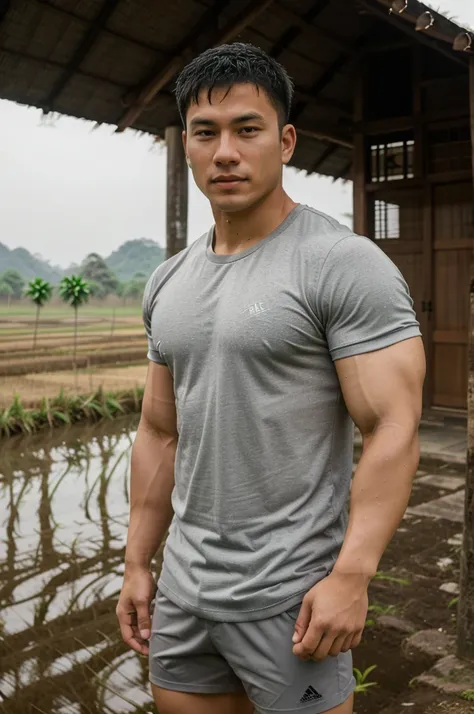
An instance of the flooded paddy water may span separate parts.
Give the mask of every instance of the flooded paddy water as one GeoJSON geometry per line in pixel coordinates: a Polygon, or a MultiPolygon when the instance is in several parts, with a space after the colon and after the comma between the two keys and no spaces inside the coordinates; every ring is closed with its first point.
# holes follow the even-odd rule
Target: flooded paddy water
{"type": "Polygon", "coordinates": [[[137,421],[137,417],[110,423],[72,428],[66,432],[41,433],[29,438],[11,439],[1,444],[0,480],[0,507],[2,536],[0,542],[0,702],[9,714],[36,712],[73,714],[153,711],[147,683],[147,661],[129,650],[121,641],[114,610],[122,579],[129,496],[128,480],[130,449],[137,421]]]}
{"type": "MultiPolygon", "coordinates": [[[[148,661],[127,649],[121,639],[114,610],[121,585],[129,502],[129,469],[130,453],[138,418],[134,417],[93,425],[84,425],[0,442],[0,712],[7,714],[116,714],[154,712],[148,681],[148,661]]],[[[446,582],[457,582],[461,523],[455,518],[433,518],[424,505],[462,490],[461,471],[444,466],[437,470],[431,466],[429,473],[421,470],[415,483],[410,510],[381,563],[382,577],[373,581],[370,590],[371,611],[361,646],[354,651],[354,664],[362,671],[375,664],[367,680],[377,684],[356,699],[356,714],[380,714],[408,689],[410,681],[428,666],[427,660],[404,657],[401,644],[410,629],[439,628],[453,634],[455,627],[455,608],[450,607],[453,596],[439,587],[446,582]]],[[[419,711],[414,695],[412,713],[419,711]]]]}

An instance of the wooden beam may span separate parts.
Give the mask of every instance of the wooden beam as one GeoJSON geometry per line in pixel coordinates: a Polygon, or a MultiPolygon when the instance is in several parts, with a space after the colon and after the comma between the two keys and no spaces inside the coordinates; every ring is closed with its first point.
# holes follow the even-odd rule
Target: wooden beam
{"type": "MultiPolygon", "coordinates": [[[[34,55],[2,47],[0,52],[3,54],[37,63],[45,66],[63,70],[65,68],[63,64],[54,60],[48,58],[38,57],[34,55]]],[[[94,80],[117,88],[123,91],[128,89],[127,85],[118,83],[110,78],[102,76],[81,70],[78,70],[74,73],[79,76],[94,80]]],[[[44,112],[46,104],[43,108],[44,112]]]]}
{"type": "MultiPolygon", "coordinates": [[[[467,440],[467,461],[465,495],[464,527],[463,542],[461,553],[460,591],[457,618],[457,654],[461,658],[474,660],[474,256],[471,252],[470,299],[470,321],[468,337],[468,384],[467,405],[468,417],[467,440]]],[[[471,118],[471,136],[473,144],[473,176],[474,174],[474,56],[470,61],[470,96],[471,118]]]]}
{"type": "Polygon", "coordinates": [[[430,39],[428,35],[423,32],[417,32],[411,27],[407,25],[403,17],[395,13],[389,14],[388,10],[383,8],[378,4],[378,0],[375,0],[375,4],[369,0],[358,0],[361,5],[376,17],[396,27],[402,32],[412,38],[414,42],[419,42],[442,54],[456,64],[460,64],[465,68],[467,67],[466,62],[462,59],[453,51],[443,48],[434,38],[430,39]]]}
{"type": "Polygon", "coordinates": [[[310,33],[314,38],[318,38],[327,43],[331,44],[341,50],[347,50],[347,41],[342,37],[337,35],[329,30],[323,29],[316,26],[291,10],[277,2],[275,2],[272,13],[284,21],[289,26],[299,27],[304,32],[310,33]]]}
{"type": "MultiPolygon", "coordinates": [[[[303,31],[299,24],[290,26],[281,36],[269,53],[271,57],[277,59],[283,52],[303,31]]],[[[317,0],[310,10],[302,17],[303,21],[309,24],[327,7],[331,0],[317,0]]]]}
{"type": "Polygon", "coordinates": [[[351,160],[346,163],[341,170],[333,179],[333,183],[340,179],[344,179],[344,180],[348,178],[348,174],[350,170],[353,166],[353,158],[351,158],[351,160]]]}
{"type": "MultiPolygon", "coordinates": [[[[366,185],[368,178],[367,140],[363,132],[359,131],[354,134],[353,177],[353,209],[354,219],[353,223],[355,232],[361,235],[373,238],[369,230],[368,197],[366,189],[366,185]]],[[[365,115],[365,75],[366,61],[362,57],[359,62],[354,95],[354,122],[363,122],[365,115]]]]}
{"type": "MultiPolygon", "coordinates": [[[[88,26],[89,21],[86,17],[68,9],[52,4],[50,0],[29,0],[30,3],[34,3],[43,10],[60,17],[68,17],[88,26]]],[[[124,41],[134,46],[154,52],[162,52],[164,55],[164,51],[160,46],[142,41],[115,30],[106,27],[102,27],[102,34],[124,41]]]]}
{"type": "Polygon", "coordinates": [[[319,108],[337,111],[340,117],[348,119],[352,119],[352,113],[348,106],[339,101],[325,98],[323,99],[313,95],[303,88],[295,87],[294,92],[294,97],[299,100],[304,101],[308,104],[315,103],[319,108]]]}
{"type": "Polygon", "coordinates": [[[188,195],[188,170],[182,143],[182,128],[178,126],[171,126],[166,128],[165,135],[167,150],[167,216],[166,257],[169,258],[178,253],[186,247],[187,239],[188,195]]]}
{"type": "Polygon", "coordinates": [[[319,167],[323,165],[327,159],[331,157],[338,149],[338,144],[332,144],[326,147],[326,148],[310,169],[309,173],[316,173],[319,167]]]}
{"type": "MultiPolygon", "coordinates": [[[[426,36],[441,40],[451,46],[454,52],[453,44],[456,37],[461,31],[469,32],[465,28],[454,23],[448,18],[432,8],[425,5],[424,3],[418,2],[416,12],[414,12],[414,5],[412,0],[407,9],[403,14],[393,13],[402,20],[416,26],[417,20],[428,9],[435,19],[434,25],[428,29],[423,31],[426,36]],[[443,31],[439,29],[440,22],[451,30],[451,34],[443,31]]],[[[390,12],[392,0],[375,0],[380,4],[386,7],[388,12],[390,12]]]]}
{"type": "Polygon", "coordinates": [[[339,133],[333,129],[335,128],[318,122],[309,126],[301,126],[296,123],[296,128],[297,134],[310,138],[320,140],[324,140],[348,148],[353,148],[353,142],[349,134],[339,133]]]}
{"type": "MultiPolygon", "coordinates": [[[[364,32],[359,38],[342,52],[339,56],[314,83],[310,88],[308,92],[314,101],[319,95],[348,62],[353,59],[360,47],[364,45],[368,37],[372,32],[372,26],[368,31],[364,32]]],[[[292,118],[294,122],[301,114],[305,108],[305,104],[300,101],[295,107],[292,113],[292,118]]]]}
{"type": "MultiPolygon", "coordinates": [[[[151,102],[156,95],[172,78],[195,54],[192,48],[186,52],[184,48],[178,53],[158,72],[156,76],[149,81],[139,94],[135,103],[127,110],[118,123],[117,131],[121,132],[132,125],[140,115],[145,107],[151,102]]],[[[210,44],[214,47],[228,42],[233,39],[272,4],[275,0],[252,0],[246,11],[241,14],[237,20],[231,20],[210,44]]],[[[216,6],[210,8],[210,21],[214,18],[217,10],[216,6]]],[[[190,41],[191,43],[199,33],[194,33],[190,41]]],[[[219,7],[223,6],[222,0],[220,0],[219,7]]]]}
{"type": "Polygon", "coordinates": [[[11,3],[10,0],[0,0],[0,23],[3,22],[3,21],[7,14],[10,8],[11,3]]]}
{"type": "MultiPolygon", "coordinates": [[[[413,114],[389,119],[367,121],[354,124],[353,127],[355,131],[362,131],[366,134],[374,135],[409,130],[413,128],[417,120],[417,115],[413,114]]],[[[455,107],[441,110],[425,112],[418,115],[420,120],[423,125],[430,124],[438,124],[445,123],[452,126],[454,122],[459,121],[460,125],[469,123],[469,109],[463,110],[455,107]]]]}
{"type": "Polygon", "coordinates": [[[63,74],[56,83],[52,89],[45,102],[45,112],[53,111],[55,103],[66,86],[83,61],[94,44],[98,36],[115,10],[121,0],[105,0],[98,14],[87,30],[63,74]]]}

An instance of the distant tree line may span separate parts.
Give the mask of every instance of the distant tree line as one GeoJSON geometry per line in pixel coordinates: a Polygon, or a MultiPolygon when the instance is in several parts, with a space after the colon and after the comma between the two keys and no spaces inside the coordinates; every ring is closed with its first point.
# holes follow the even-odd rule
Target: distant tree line
{"type": "MultiPolygon", "coordinates": [[[[87,282],[90,296],[99,299],[103,299],[109,295],[115,295],[125,300],[141,300],[148,276],[145,272],[136,272],[130,280],[120,281],[101,256],[96,253],[91,253],[85,259],[77,272],[87,282]]],[[[25,292],[26,282],[22,275],[15,269],[8,269],[0,275],[0,299],[7,300],[23,298],[25,292]]]]}

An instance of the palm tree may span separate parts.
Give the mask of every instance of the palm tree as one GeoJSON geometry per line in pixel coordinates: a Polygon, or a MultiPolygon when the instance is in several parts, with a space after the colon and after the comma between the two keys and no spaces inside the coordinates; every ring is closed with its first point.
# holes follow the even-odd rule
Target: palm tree
{"type": "Polygon", "coordinates": [[[38,327],[39,323],[40,309],[51,299],[52,293],[52,288],[51,284],[41,278],[38,277],[28,283],[28,287],[26,291],[26,295],[31,298],[32,302],[36,305],[36,314],[34,335],[33,344],[33,350],[36,346],[38,327]]]}
{"type": "Polygon", "coordinates": [[[64,302],[70,304],[73,308],[75,313],[74,332],[74,338],[73,359],[74,371],[76,368],[77,338],[78,326],[78,311],[79,307],[85,304],[88,300],[90,292],[88,282],[80,276],[72,275],[72,276],[63,278],[60,283],[59,290],[61,298],[64,302]]]}

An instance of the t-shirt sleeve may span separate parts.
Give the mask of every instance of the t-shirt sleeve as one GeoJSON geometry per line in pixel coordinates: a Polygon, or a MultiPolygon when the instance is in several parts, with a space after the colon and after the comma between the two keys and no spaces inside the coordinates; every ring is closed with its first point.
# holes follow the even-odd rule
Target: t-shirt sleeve
{"type": "Polygon", "coordinates": [[[317,287],[316,301],[323,324],[331,357],[335,360],[381,349],[401,341],[421,335],[407,284],[397,267],[381,249],[369,239],[355,235],[350,235],[337,242],[327,256],[322,267],[317,287]]]}
{"type": "Polygon", "coordinates": [[[166,364],[166,361],[163,357],[159,349],[159,342],[153,337],[152,330],[152,314],[153,310],[152,306],[155,298],[154,291],[155,280],[153,274],[147,284],[144,291],[142,309],[143,321],[148,343],[148,349],[147,356],[149,360],[159,364],[166,364]]]}

